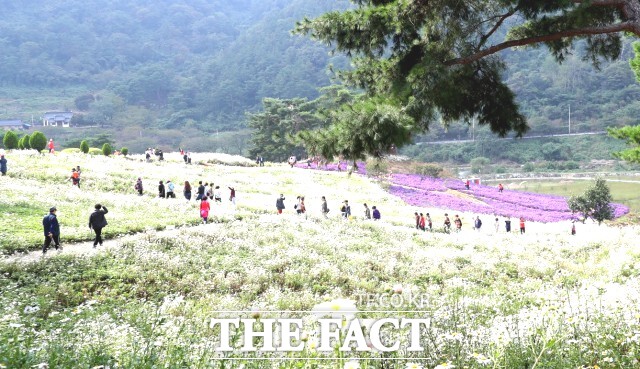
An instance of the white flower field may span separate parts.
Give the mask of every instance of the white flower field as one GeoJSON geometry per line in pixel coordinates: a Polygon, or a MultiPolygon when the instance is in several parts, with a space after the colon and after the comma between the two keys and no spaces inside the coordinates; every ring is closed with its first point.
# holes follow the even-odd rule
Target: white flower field
{"type": "MultiPolygon", "coordinates": [[[[108,157],[61,153],[41,155],[31,152],[7,152],[9,172],[0,179],[0,278],[0,368],[478,368],[640,368],[640,228],[578,223],[576,236],[570,235],[571,223],[527,223],[526,235],[515,232],[505,234],[503,223],[496,234],[492,215],[482,215],[484,223],[481,233],[471,229],[473,213],[448,212],[463,217],[463,232],[448,234],[441,232],[445,210],[413,207],[385,191],[387,185],[361,175],[296,168],[278,164],[257,167],[244,158],[212,154],[192,154],[194,165],[186,165],[177,154],[165,154],[166,162],[145,162],[143,157],[108,157]],[[242,350],[242,332],[231,332],[231,350],[221,350],[221,328],[211,323],[218,318],[269,319],[295,318],[303,320],[300,351],[242,350]],[[338,333],[343,340],[355,323],[364,325],[366,350],[334,341],[330,350],[324,350],[317,330],[323,313],[355,320],[344,321],[338,333]],[[385,319],[426,319],[419,332],[421,350],[409,350],[410,329],[386,326],[381,332],[383,343],[399,342],[398,350],[381,351],[370,336],[366,320],[385,319]],[[221,186],[223,203],[211,205],[211,223],[201,224],[197,202],[184,200],[182,189],[185,179],[191,183],[194,195],[199,180],[221,186]],[[43,239],[42,218],[51,206],[57,206],[63,250],[40,254],[43,239]],[[105,245],[93,250],[88,218],[96,202],[108,207],[105,245]],[[415,230],[413,213],[430,212],[437,233],[415,230]],[[160,180],[176,183],[176,199],[157,199],[157,187],[160,180]],[[363,202],[381,209],[381,221],[365,220],[363,202]],[[72,167],[82,167],[81,190],[68,180],[72,167]],[[343,221],[338,207],[348,199],[353,217],[343,221]],[[295,214],[296,196],[305,196],[306,215],[295,214]],[[286,197],[284,214],[277,215],[275,201],[281,192],[286,197]],[[142,178],[145,194],[139,197],[133,188],[137,177],[142,178]],[[330,212],[327,220],[321,213],[321,197],[326,196],[330,212]],[[228,186],[237,190],[237,206],[230,204],[228,186]]],[[[252,342],[260,349],[263,338],[252,342]]]]}

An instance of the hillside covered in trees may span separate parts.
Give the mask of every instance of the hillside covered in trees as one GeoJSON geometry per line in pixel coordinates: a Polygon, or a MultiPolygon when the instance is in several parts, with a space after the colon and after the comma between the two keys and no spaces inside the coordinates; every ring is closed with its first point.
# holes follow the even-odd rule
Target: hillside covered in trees
{"type": "MultiPolygon", "coordinates": [[[[35,0],[3,3],[4,20],[0,27],[0,64],[0,119],[37,120],[46,110],[67,109],[75,111],[73,125],[99,127],[79,133],[73,131],[59,134],[70,144],[85,134],[111,133],[117,145],[129,145],[134,152],[147,146],[188,147],[193,149],[226,150],[246,154],[248,149],[246,112],[260,111],[263,98],[317,98],[319,88],[332,83],[328,66],[349,67],[345,56],[329,54],[329,49],[304,37],[289,34],[297,20],[350,6],[347,0],[324,2],[305,0],[172,1],[164,0],[144,0],[133,2],[121,0],[35,0]]],[[[600,72],[581,60],[579,50],[558,67],[545,49],[507,51],[508,83],[517,94],[517,99],[532,128],[530,134],[566,132],[570,104],[574,132],[600,130],[607,126],[635,123],[640,109],[640,89],[627,63],[633,54],[629,39],[619,61],[602,64],[600,72]]],[[[447,131],[434,124],[425,139],[449,139],[470,136],[470,127],[455,124],[447,131]]]]}

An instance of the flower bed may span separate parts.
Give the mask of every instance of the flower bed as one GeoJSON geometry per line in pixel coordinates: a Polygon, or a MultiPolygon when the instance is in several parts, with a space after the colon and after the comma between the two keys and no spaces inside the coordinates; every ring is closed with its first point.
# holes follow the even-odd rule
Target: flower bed
{"type": "MultiPolygon", "coordinates": [[[[552,222],[575,219],[576,217],[569,208],[565,197],[509,190],[500,191],[495,187],[473,184],[468,191],[463,182],[458,180],[431,178],[408,174],[393,174],[390,180],[393,184],[390,188],[391,193],[401,198],[407,203],[415,206],[440,208],[477,213],[486,213],[515,218],[523,217],[528,220],[544,222],[552,222]],[[460,196],[453,195],[452,191],[460,191],[460,196]]],[[[613,203],[614,216],[619,217],[629,212],[628,206],[613,203]]]]}

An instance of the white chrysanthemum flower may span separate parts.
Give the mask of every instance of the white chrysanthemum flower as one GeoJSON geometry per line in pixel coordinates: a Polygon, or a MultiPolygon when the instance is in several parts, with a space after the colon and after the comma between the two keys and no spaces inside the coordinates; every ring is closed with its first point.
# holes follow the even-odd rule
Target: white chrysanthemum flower
{"type": "Polygon", "coordinates": [[[359,369],[359,362],[355,360],[352,360],[345,363],[344,369],[359,369]]]}
{"type": "Polygon", "coordinates": [[[344,317],[348,320],[353,317],[358,310],[355,304],[355,301],[347,299],[337,299],[330,301],[321,303],[314,306],[312,310],[313,313],[318,316],[330,316],[334,318],[340,318],[344,317]]]}
{"type": "Polygon", "coordinates": [[[406,369],[423,369],[423,366],[417,363],[413,363],[411,362],[406,364],[406,369]]]}
{"type": "Polygon", "coordinates": [[[455,367],[455,365],[454,365],[449,362],[445,362],[445,363],[440,364],[435,367],[434,369],[454,369],[455,367]]]}

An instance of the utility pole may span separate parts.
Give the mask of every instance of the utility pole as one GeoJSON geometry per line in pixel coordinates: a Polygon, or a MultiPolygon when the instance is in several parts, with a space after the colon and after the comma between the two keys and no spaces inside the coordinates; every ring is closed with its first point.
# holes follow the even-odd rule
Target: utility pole
{"type": "Polygon", "coordinates": [[[568,132],[570,135],[571,131],[571,112],[570,103],[569,106],[569,121],[568,128],[569,132],[568,132]]]}

